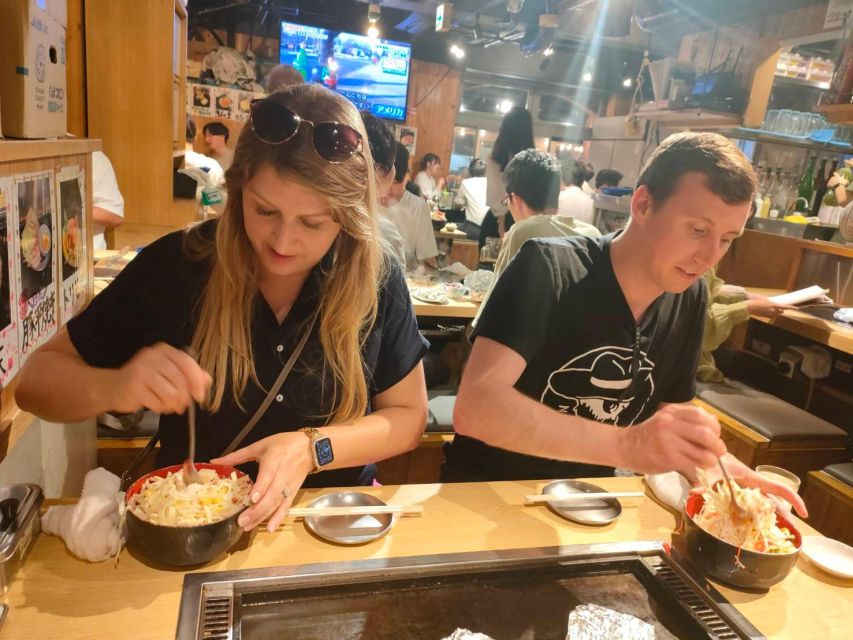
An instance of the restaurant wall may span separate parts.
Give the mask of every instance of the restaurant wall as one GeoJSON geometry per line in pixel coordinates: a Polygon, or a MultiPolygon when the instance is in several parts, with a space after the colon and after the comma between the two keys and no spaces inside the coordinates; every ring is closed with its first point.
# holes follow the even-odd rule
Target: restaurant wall
{"type": "Polygon", "coordinates": [[[414,59],[412,63],[408,101],[408,108],[406,125],[417,128],[416,148],[412,162],[413,173],[416,169],[418,159],[427,152],[436,153],[441,159],[445,170],[449,165],[453,142],[454,122],[460,101],[460,72],[446,65],[414,59]]]}

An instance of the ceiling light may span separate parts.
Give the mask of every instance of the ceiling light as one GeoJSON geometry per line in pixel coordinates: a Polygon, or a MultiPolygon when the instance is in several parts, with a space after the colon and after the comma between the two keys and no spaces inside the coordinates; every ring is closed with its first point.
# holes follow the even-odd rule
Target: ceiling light
{"type": "Polygon", "coordinates": [[[508,113],[513,107],[513,103],[509,100],[505,99],[500,102],[498,106],[499,111],[504,114],[508,113]]]}
{"type": "Polygon", "coordinates": [[[461,112],[465,112],[466,110],[465,105],[460,103],[459,111],[461,112]]]}
{"type": "Polygon", "coordinates": [[[629,76],[623,80],[622,85],[623,87],[630,88],[632,85],[632,80],[629,76]]]}
{"type": "Polygon", "coordinates": [[[372,40],[377,39],[380,34],[379,30],[375,24],[371,23],[368,28],[366,32],[367,36],[372,40]]]}
{"type": "Polygon", "coordinates": [[[582,81],[588,83],[592,81],[592,73],[590,72],[584,72],[582,76],[582,81]]]}
{"type": "Polygon", "coordinates": [[[464,58],[465,54],[465,50],[457,44],[453,43],[450,47],[449,52],[458,59],[464,58]]]}
{"type": "Polygon", "coordinates": [[[543,57],[544,56],[548,57],[553,55],[554,51],[553,45],[549,45],[548,47],[544,49],[543,53],[543,57]]]}

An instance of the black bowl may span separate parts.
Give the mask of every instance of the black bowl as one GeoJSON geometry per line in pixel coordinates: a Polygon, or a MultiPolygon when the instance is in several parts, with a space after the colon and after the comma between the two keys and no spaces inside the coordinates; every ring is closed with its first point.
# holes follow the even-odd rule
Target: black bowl
{"type": "MultiPolygon", "coordinates": [[[[126,517],[128,533],[127,545],[132,550],[143,554],[152,560],[174,566],[187,566],[205,564],[233,546],[242,535],[243,530],[237,523],[238,518],[243,509],[222,520],[210,524],[190,526],[169,526],[156,524],[143,520],[127,508],[126,517]]],[[[181,464],[155,470],[139,478],[127,491],[125,500],[126,506],[133,496],[138,493],[146,480],[153,476],[165,477],[169,472],[180,472],[181,464]]],[[[205,463],[196,463],[196,469],[212,469],[221,477],[228,477],[233,471],[239,476],[246,476],[239,470],[228,466],[205,463]]]]}
{"type": "Polygon", "coordinates": [[[792,523],[777,511],[776,516],[778,525],[787,528],[794,536],[796,551],[788,553],[765,553],[741,549],[712,535],[700,527],[692,518],[701,511],[704,501],[702,495],[694,494],[687,499],[682,515],[682,534],[673,536],[673,542],[679,554],[695,567],[718,582],[737,589],[752,591],[763,591],[784,579],[796,563],[802,542],[801,536],[792,523]]]}

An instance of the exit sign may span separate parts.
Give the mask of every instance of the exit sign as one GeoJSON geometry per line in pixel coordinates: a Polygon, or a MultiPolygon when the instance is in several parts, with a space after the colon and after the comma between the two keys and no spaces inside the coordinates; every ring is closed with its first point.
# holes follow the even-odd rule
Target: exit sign
{"type": "Polygon", "coordinates": [[[445,32],[451,30],[452,7],[452,3],[447,2],[437,5],[436,9],[435,32],[445,32]]]}

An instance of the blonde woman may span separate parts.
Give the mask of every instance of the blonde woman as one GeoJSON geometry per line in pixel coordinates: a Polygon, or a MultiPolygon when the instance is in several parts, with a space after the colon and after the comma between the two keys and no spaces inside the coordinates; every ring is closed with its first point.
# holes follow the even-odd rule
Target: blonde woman
{"type": "Polygon", "coordinates": [[[161,414],[159,466],[178,464],[187,456],[186,408],[195,400],[202,404],[197,416],[197,459],[239,465],[256,478],[250,507],[240,516],[240,525],[249,530],[268,517],[271,532],[281,523],[299,486],[335,486],[371,483],[373,462],[414,448],[424,427],[427,407],[422,364],[427,344],[419,334],[401,269],[383,255],[378,241],[374,168],[361,119],[355,107],[341,96],[316,85],[298,85],[253,103],[250,126],[244,127],[227,177],[228,205],[221,218],[163,238],[148,246],[94,302],[48,343],[32,355],[21,372],[16,397],[21,407],[51,421],[75,422],[108,410],[130,412],[144,406],[161,414]],[[256,413],[294,352],[300,355],[266,410],[233,454],[221,456],[256,413]]]}

